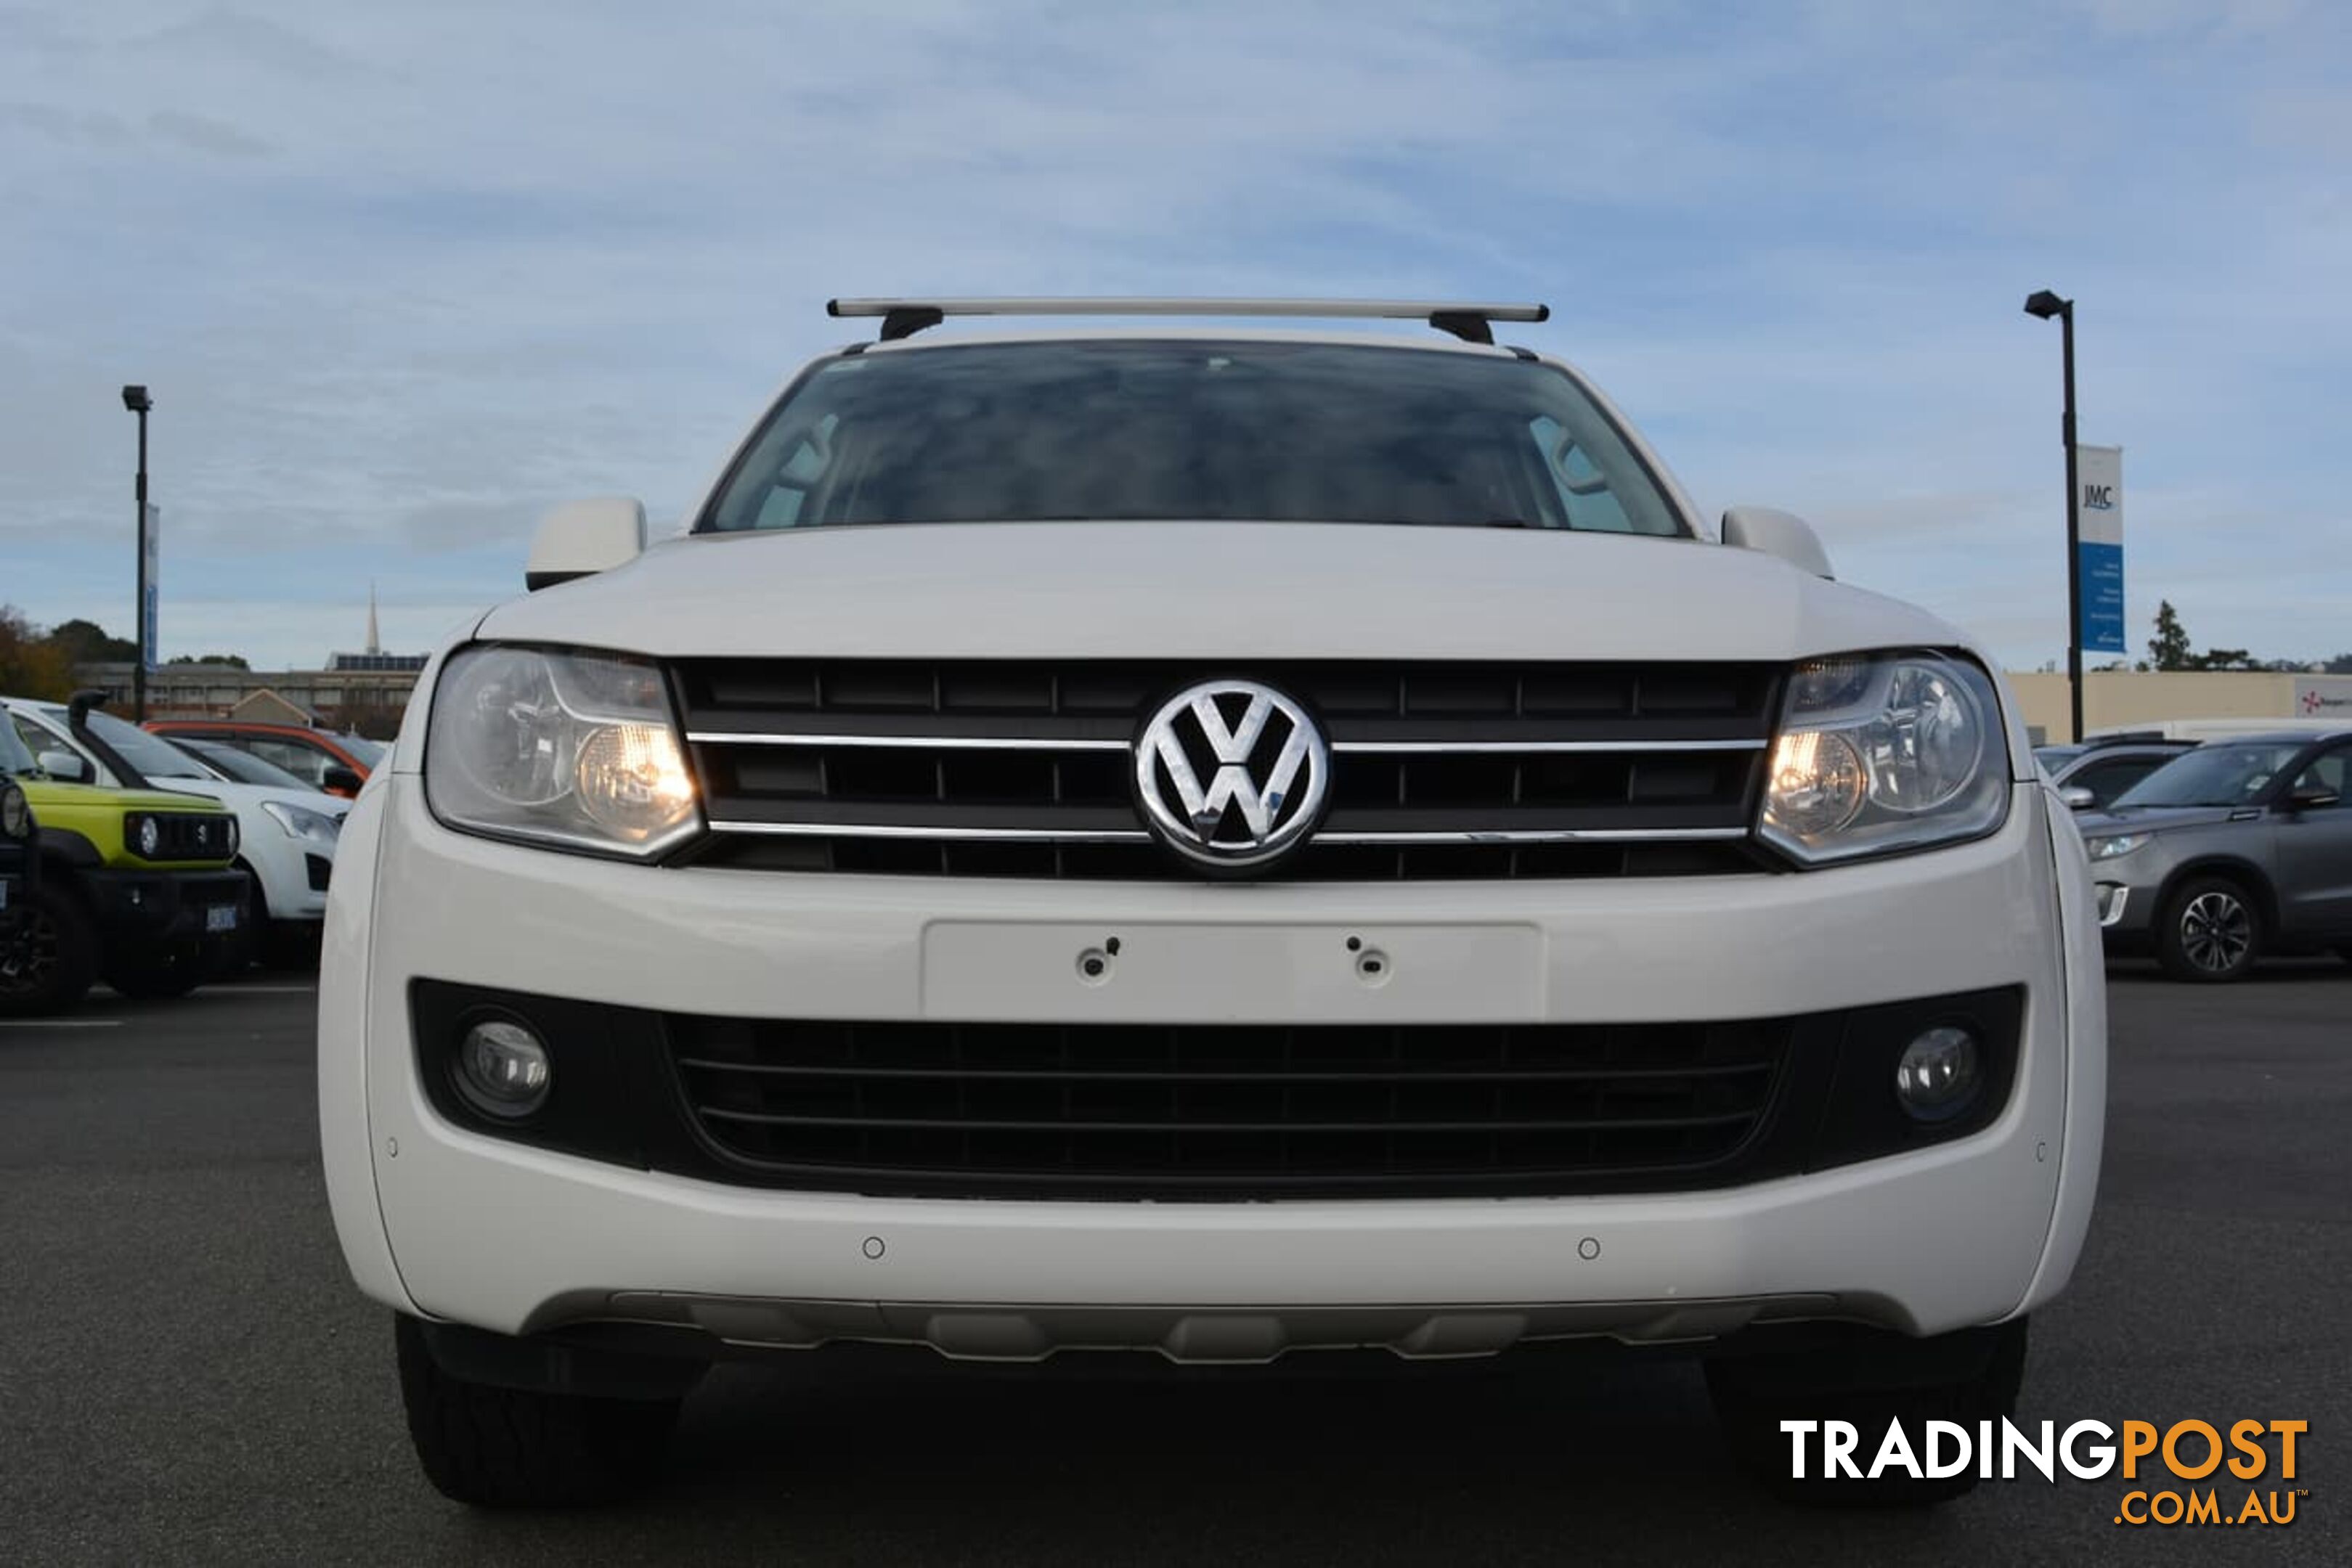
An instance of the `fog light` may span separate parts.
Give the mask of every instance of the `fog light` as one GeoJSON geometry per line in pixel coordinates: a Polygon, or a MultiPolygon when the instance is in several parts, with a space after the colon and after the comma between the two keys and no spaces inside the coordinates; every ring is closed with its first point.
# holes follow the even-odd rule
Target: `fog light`
{"type": "Polygon", "coordinates": [[[1909,1116],[1922,1122],[1937,1123],[1959,1114],[1974,1102],[1981,1078],[1979,1048],[1974,1034],[1963,1028],[1947,1025],[1926,1030],[1909,1043],[1897,1064],[1895,1085],[1897,1098],[1909,1116]]]}
{"type": "Polygon", "coordinates": [[[492,1019],[473,1023],[462,1040],[457,1078],[458,1088],[469,1103],[488,1115],[509,1119],[529,1115],[545,1102],[550,1089],[551,1071],[546,1047],[527,1027],[510,1020],[492,1019]]]}

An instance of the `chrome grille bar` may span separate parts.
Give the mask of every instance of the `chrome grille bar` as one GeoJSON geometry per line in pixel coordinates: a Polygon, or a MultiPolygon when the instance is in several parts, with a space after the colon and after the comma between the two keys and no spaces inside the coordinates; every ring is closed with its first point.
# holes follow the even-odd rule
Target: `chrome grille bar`
{"type": "MultiPolygon", "coordinates": [[[[676,668],[677,703],[712,831],[683,859],[746,869],[964,876],[1151,879],[1196,874],[1149,831],[1137,804],[1133,739],[1146,716],[1204,674],[1192,660],[776,659],[684,660],[676,668]]],[[[1249,660],[1247,674],[1292,696],[1321,724],[1334,765],[1326,815],[1299,853],[1267,874],[1317,880],[1725,874],[1769,869],[1748,850],[1784,674],[1769,664],[1629,664],[1249,660]]]]}
{"type": "MultiPolygon", "coordinates": [[[[856,747],[920,750],[1126,752],[1131,748],[1130,741],[1095,737],[1061,738],[1034,736],[956,736],[693,731],[687,737],[693,744],[816,747],[856,747]]],[[[1646,740],[1628,737],[1621,740],[1549,739],[1474,741],[1333,741],[1328,747],[1336,755],[1509,755],[1738,752],[1761,750],[1770,743],[1764,737],[1646,740]]]]}

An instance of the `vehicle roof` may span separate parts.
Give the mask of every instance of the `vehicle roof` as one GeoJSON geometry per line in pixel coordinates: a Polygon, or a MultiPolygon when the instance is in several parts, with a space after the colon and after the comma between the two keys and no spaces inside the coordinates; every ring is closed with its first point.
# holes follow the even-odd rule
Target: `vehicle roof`
{"type": "Polygon", "coordinates": [[[2352,730],[2284,729],[2276,731],[2259,731],[2217,737],[2201,743],[2204,748],[2252,744],[2274,745],[2317,745],[2352,739],[2352,730]]]}
{"type": "Polygon", "coordinates": [[[144,727],[155,730],[176,729],[197,729],[215,731],[246,731],[277,733],[311,737],[333,742],[340,738],[336,733],[317,727],[254,720],[189,718],[150,719],[144,727]]]}

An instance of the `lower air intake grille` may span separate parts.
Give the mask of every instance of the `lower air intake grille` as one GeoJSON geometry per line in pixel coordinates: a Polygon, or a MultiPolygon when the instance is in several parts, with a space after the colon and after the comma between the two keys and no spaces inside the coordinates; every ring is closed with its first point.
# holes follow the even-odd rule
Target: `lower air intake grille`
{"type": "Polygon", "coordinates": [[[1812,1029],[1834,1049],[1839,1018],[1634,1025],[1298,1026],[984,1025],[666,1018],[663,1028],[688,1114],[713,1157],[746,1178],[793,1187],[937,1196],[1177,1199],[1580,1193],[1725,1186],[1796,1168],[1803,1117],[1786,1110],[1800,1043],[1812,1029]]]}

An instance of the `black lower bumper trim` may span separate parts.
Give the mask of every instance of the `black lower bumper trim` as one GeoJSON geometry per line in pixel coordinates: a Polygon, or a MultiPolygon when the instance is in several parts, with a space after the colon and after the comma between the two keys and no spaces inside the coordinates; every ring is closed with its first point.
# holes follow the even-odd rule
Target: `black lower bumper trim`
{"type": "Polygon", "coordinates": [[[2022,1048],[2025,991],[2014,987],[1767,1019],[1611,1026],[1255,1029],[954,1025],[704,1018],[418,978],[410,985],[415,1071],[440,1115],[482,1134],[620,1165],[740,1186],[917,1197],[1186,1202],[1591,1195],[1719,1190],[1909,1151],[1980,1132],[2010,1101],[2022,1048]],[[488,1116],[458,1088],[458,1047],[470,1027],[487,1019],[522,1022],[547,1046],[552,1088],[545,1103],[520,1118],[488,1116]],[[1921,1032],[1950,1023],[1969,1030],[1980,1044],[1979,1092],[1944,1121],[1914,1120],[1895,1099],[1896,1062],[1921,1032]]]}
{"type": "Polygon", "coordinates": [[[139,938],[223,937],[242,935],[250,921],[252,880],[241,870],[205,872],[85,871],[80,878],[90,892],[96,921],[108,936],[139,938]],[[234,931],[225,933],[207,931],[207,911],[225,906],[236,910],[234,931]]]}

